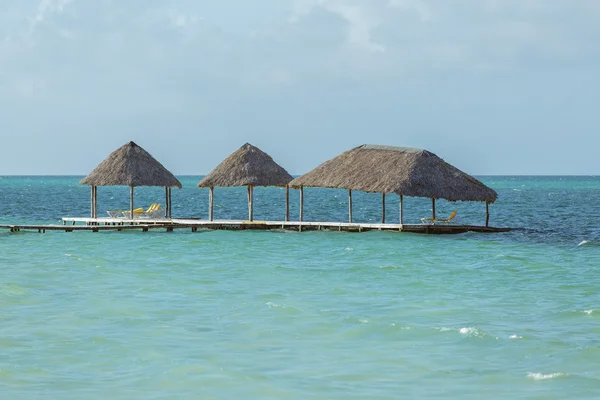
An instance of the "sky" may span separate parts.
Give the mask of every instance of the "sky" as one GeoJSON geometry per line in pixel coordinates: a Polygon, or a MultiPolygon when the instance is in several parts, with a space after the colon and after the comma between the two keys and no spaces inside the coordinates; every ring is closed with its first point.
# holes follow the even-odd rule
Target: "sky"
{"type": "Polygon", "coordinates": [[[600,175],[600,0],[127,0],[0,0],[0,175],[86,175],[110,153],[132,139],[177,175],[204,175],[245,142],[258,146],[295,176],[348,149],[366,143],[426,148],[467,173],[478,175],[600,175]]]}

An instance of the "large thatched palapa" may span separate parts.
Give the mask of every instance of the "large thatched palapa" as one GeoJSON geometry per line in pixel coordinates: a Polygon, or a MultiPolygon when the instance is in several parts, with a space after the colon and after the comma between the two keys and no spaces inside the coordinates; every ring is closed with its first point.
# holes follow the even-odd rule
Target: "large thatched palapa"
{"type": "Polygon", "coordinates": [[[79,182],[92,186],[92,218],[97,218],[96,201],[96,186],[130,186],[130,207],[132,217],[134,206],[134,186],[158,186],[165,187],[166,203],[166,216],[171,217],[171,187],[182,187],[179,180],[159,162],[146,151],[135,143],[131,141],[114,151],[86,177],[79,182]]]}
{"type": "MultiPolygon", "coordinates": [[[[461,171],[427,150],[400,147],[373,145],[362,145],[345,152],[338,156],[323,163],[311,171],[293,180],[289,185],[294,188],[311,187],[344,188],[349,190],[350,206],[350,220],[352,219],[351,190],[383,193],[382,202],[384,207],[385,193],[395,193],[402,196],[428,197],[432,199],[433,219],[435,219],[435,199],[445,199],[451,201],[480,201],[486,203],[486,227],[489,219],[488,204],[496,201],[497,193],[473,177],[461,171]]],[[[402,224],[402,209],[399,216],[402,224]]],[[[385,221],[385,213],[381,220],[385,221]]]]}
{"type": "Polygon", "coordinates": [[[252,203],[254,186],[286,186],[286,220],[289,220],[289,193],[287,185],[293,178],[289,173],[272,159],[269,155],[253,145],[247,143],[231,154],[207,175],[197,186],[210,188],[209,199],[209,219],[213,221],[214,187],[225,187],[248,186],[249,221],[253,221],[253,208],[252,203]]]}

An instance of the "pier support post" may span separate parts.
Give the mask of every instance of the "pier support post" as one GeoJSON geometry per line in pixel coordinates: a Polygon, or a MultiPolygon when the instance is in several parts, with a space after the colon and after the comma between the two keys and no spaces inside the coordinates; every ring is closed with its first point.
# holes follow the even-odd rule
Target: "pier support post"
{"type": "Polygon", "coordinates": [[[168,218],[171,219],[172,217],[172,187],[169,187],[168,192],[168,202],[169,206],[168,213],[168,218]]]}
{"type": "Polygon", "coordinates": [[[169,187],[166,186],[165,189],[165,218],[168,218],[170,208],[169,201],[169,187]]]}
{"type": "Polygon", "coordinates": [[[435,199],[436,198],[432,198],[432,222],[435,223],[436,217],[435,199]]]}
{"type": "Polygon", "coordinates": [[[486,215],[485,226],[488,227],[489,227],[489,203],[490,202],[486,201],[486,215]]]}
{"type": "Polygon", "coordinates": [[[286,206],[285,217],[285,221],[288,222],[289,220],[289,185],[286,185],[286,206]]]}
{"type": "Polygon", "coordinates": [[[299,221],[302,222],[303,220],[303,214],[304,196],[303,188],[301,185],[300,190],[300,204],[299,217],[299,221]]]}
{"type": "Polygon", "coordinates": [[[130,186],[130,217],[133,221],[134,215],[133,216],[134,205],[134,186],[130,186]]]}
{"type": "Polygon", "coordinates": [[[382,193],[382,224],[385,224],[386,218],[385,197],[385,193],[382,193]]]}
{"type": "Polygon", "coordinates": [[[91,188],[91,218],[97,218],[97,206],[96,204],[97,200],[97,194],[96,196],[97,191],[97,187],[92,185],[91,188]]]}
{"type": "Polygon", "coordinates": [[[403,195],[399,195],[400,199],[399,206],[399,222],[401,226],[403,223],[403,195]]]}
{"type": "Polygon", "coordinates": [[[248,185],[248,203],[249,221],[253,221],[253,187],[252,185],[248,185]]]}
{"type": "Polygon", "coordinates": [[[209,187],[209,221],[213,221],[214,200],[214,187],[210,186],[212,187],[209,187]]]}
{"type": "Polygon", "coordinates": [[[350,189],[348,190],[349,202],[349,222],[352,223],[353,221],[353,212],[352,197],[352,190],[350,189]]]}

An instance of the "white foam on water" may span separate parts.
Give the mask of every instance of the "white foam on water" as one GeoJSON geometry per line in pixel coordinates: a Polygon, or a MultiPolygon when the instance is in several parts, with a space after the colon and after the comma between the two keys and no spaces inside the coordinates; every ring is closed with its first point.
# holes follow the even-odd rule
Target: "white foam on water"
{"type": "Polygon", "coordinates": [[[268,302],[264,304],[270,308],[285,308],[285,306],[271,302],[268,302]]]}
{"type": "Polygon", "coordinates": [[[365,318],[358,318],[358,322],[362,324],[366,324],[370,323],[370,320],[365,318]]]}
{"type": "Polygon", "coordinates": [[[509,335],[509,339],[521,339],[524,337],[520,336],[519,336],[515,334],[514,334],[510,336],[509,335]]]}
{"type": "Polygon", "coordinates": [[[475,328],[471,327],[464,327],[460,329],[459,332],[464,335],[470,335],[478,332],[477,331],[475,328]]]}
{"type": "Polygon", "coordinates": [[[351,248],[347,247],[346,249],[345,247],[345,251],[353,251],[353,248],[351,248]]]}
{"type": "Polygon", "coordinates": [[[592,314],[594,310],[592,309],[588,310],[585,310],[582,312],[588,315],[591,315],[592,314]]]}
{"type": "Polygon", "coordinates": [[[527,375],[528,378],[535,380],[545,380],[552,379],[558,377],[564,376],[567,374],[561,373],[549,373],[551,374],[535,373],[529,372],[527,375]]]}
{"type": "Polygon", "coordinates": [[[578,247],[586,244],[589,243],[588,241],[584,240],[577,245],[578,247]]]}

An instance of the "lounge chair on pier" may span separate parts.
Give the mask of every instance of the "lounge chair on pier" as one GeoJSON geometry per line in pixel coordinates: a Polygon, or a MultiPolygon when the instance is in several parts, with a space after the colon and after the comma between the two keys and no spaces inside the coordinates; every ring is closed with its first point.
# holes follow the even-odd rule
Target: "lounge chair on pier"
{"type": "Polygon", "coordinates": [[[448,223],[453,220],[456,216],[457,212],[455,209],[449,216],[449,217],[444,219],[432,218],[421,218],[421,223],[425,224],[448,223]]]}

